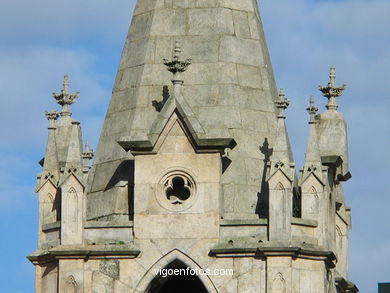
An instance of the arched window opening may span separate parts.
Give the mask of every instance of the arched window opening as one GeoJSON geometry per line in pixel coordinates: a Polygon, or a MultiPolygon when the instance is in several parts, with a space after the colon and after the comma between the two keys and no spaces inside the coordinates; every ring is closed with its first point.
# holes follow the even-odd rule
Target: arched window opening
{"type": "Polygon", "coordinates": [[[184,292],[189,293],[206,293],[208,292],[206,288],[200,279],[196,274],[195,270],[193,270],[187,266],[183,262],[176,260],[169,265],[163,269],[161,269],[159,274],[152,282],[150,288],[147,292],[150,293],[180,293],[184,292]]]}

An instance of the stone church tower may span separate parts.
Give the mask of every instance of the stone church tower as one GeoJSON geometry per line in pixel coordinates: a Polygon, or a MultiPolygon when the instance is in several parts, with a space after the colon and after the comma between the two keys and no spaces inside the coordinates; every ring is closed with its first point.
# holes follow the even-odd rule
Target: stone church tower
{"type": "Polygon", "coordinates": [[[336,98],[341,96],[346,86],[337,87],[335,81],[335,69],[331,68],[330,83],[319,89],[329,101],[325,113],[318,114],[312,97],[308,108],[309,134],[305,165],[298,171],[295,166],[287,132],[285,111],[290,104],[283,91],[277,91],[256,0],[138,0],[122,57],[93,165],[88,164],[95,154],[87,144],[83,147],[79,122],[73,119],[70,107],[80,94],[70,92],[67,76],[60,94],[53,94],[63,110],[46,113],[49,123],[48,143],[37,185],[39,205],[39,248],[28,257],[36,267],[36,293],[158,293],[171,292],[268,293],[359,292],[348,279],[348,232],[351,227],[350,209],[344,202],[343,183],[349,179],[346,121],[337,109],[336,98]]]}

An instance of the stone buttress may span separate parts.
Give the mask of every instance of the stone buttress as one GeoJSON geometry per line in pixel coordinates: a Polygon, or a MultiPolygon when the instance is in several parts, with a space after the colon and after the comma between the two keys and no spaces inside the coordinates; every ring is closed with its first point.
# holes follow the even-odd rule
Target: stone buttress
{"type": "Polygon", "coordinates": [[[351,227],[350,210],[345,204],[342,184],[349,179],[346,123],[336,103],[346,87],[335,86],[335,69],[331,68],[330,83],[320,89],[329,100],[326,111],[318,116],[313,97],[307,110],[310,115],[308,144],[304,166],[297,175],[287,130],[285,111],[290,103],[282,89],[278,95],[256,0],[138,0],[123,52],[93,165],[88,165],[94,154],[87,142],[82,148],[80,123],[71,117],[70,106],[80,94],[69,94],[69,81],[65,76],[63,90],[54,96],[63,109],[46,113],[49,123],[48,142],[37,187],[39,202],[39,249],[27,257],[36,265],[36,293],[70,292],[74,293],[175,292],[266,293],[359,292],[348,279],[348,232],[351,227]],[[161,269],[206,271],[210,274],[163,277],[161,269]]]}

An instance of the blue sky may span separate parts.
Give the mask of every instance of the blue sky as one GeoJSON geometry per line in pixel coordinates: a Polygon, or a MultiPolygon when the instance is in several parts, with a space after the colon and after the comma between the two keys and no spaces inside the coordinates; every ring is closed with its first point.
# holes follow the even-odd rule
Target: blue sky
{"type": "MultiPolygon", "coordinates": [[[[63,75],[70,74],[71,89],[81,92],[80,100],[73,106],[74,117],[82,122],[84,136],[96,148],[118,63],[134,5],[134,0],[82,0],[55,1],[51,0],[3,0],[0,15],[0,134],[0,201],[1,257],[0,276],[3,292],[12,293],[34,292],[34,268],[24,257],[36,248],[37,222],[37,198],[34,193],[35,177],[40,170],[37,163],[43,156],[47,135],[47,122],[43,114],[45,110],[57,109],[51,93],[60,89],[63,75]]],[[[314,94],[322,111],[326,102],[317,89],[318,85],[327,83],[329,66],[336,65],[338,84],[346,83],[350,86],[339,102],[341,110],[349,123],[350,146],[350,164],[353,177],[345,186],[348,204],[352,206],[353,216],[350,249],[350,278],[358,284],[362,292],[374,293],[378,282],[390,281],[390,183],[388,170],[390,142],[390,100],[388,87],[390,75],[390,0],[319,1],[315,0],[261,0],[260,6],[278,87],[284,87],[292,103],[288,111],[288,126],[297,165],[302,166],[308,130],[306,108],[309,96],[314,94]]]]}

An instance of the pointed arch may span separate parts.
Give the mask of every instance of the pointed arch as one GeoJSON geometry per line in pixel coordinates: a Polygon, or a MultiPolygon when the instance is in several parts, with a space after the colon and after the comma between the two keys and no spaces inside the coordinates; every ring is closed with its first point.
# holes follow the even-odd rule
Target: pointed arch
{"type": "Polygon", "coordinates": [[[53,194],[49,192],[46,197],[46,202],[49,203],[54,203],[54,198],[53,194]]]}
{"type": "Polygon", "coordinates": [[[66,280],[65,289],[65,293],[77,293],[77,283],[74,277],[74,276],[70,275],[66,280]]]}
{"type": "Polygon", "coordinates": [[[77,195],[78,197],[76,189],[73,187],[71,187],[68,191],[69,196],[73,198],[77,199],[77,195]]]}
{"type": "Polygon", "coordinates": [[[311,186],[310,189],[309,188],[311,195],[312,193],[314,197],[318,199],[318,194],[316,188],[313,186],[311,186]]]}
{"type": "Polygon", "coordinates": [[[285,190],[285,189],[282,183],[280,182],[279,181],[276,185],[276,188],[274,189],[279,190],[285,190]]]}
{"type": "Polygon", "coordinates": [[[344,234],[343,234],[341,229],[337,224],[335,228],[336,232],[336,247],[340,250],[344,249],[343,248],[343,239],[344,234]]]}
{"type": "MultiPolygon", "coordinates": [[[[142,278],[137,285],[135,292],[141,292],[150,293],[154,282],[160,278],[156,273],[161,269],[170,266],[170,265],[181,264],[193,270],[198,270],[202,269],[192,258],[178,249],[174,249],[162,257],[152,265],[142,278]]],[[[209,276],[205,275],[199,275],[198,277],[208,292],[218,292],[215,286],[209,276]]]]}
{"type": "Polygon", "coordinates": [[[341,229],[337,224],[336,226],[336,230],[337,236],[341,236],[340,237],[344,236],[341,229]]]}
{"type": "Polygon", "coordinates": [[[272,292],[275,293],[286,293],[286,282],[284,278],[282,273],[280,271],[275,277],[272,283],[272,292]]]}
{"type": "Polygon", "coordinates": [[[312,185],[309,189],[309,193],[308,193],[306,198],[308,210],[307,209],[308,214],[309,214],[316,217],[318,216],[319,208],[319,197],[316,188],[313,186],[312,185]]]}

